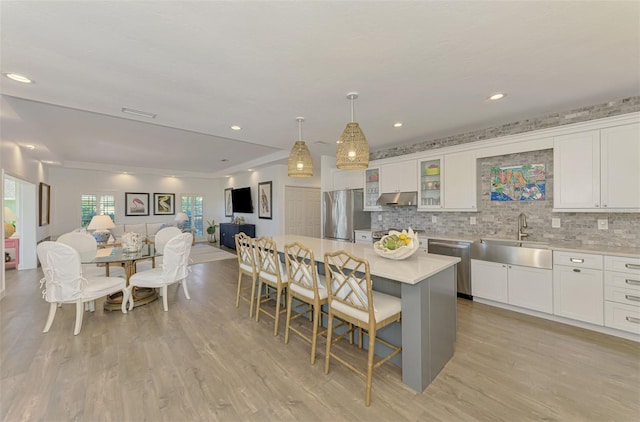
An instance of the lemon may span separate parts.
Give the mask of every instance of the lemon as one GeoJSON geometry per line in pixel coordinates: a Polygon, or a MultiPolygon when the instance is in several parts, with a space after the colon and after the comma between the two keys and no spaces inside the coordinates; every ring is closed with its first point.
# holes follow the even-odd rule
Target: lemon
{"type": "Polygon", "coordinates": [[[399,239],[404,240],[408,239],[407,238],[407,235],[403,233],[399,235],[399,239]]]}
{"type": "Polygon", "coordinates": [[[410,245],[408,244],[412,241],[411,240],[410,238],[405,238],[404,241],[406,245],[410,245]]]}

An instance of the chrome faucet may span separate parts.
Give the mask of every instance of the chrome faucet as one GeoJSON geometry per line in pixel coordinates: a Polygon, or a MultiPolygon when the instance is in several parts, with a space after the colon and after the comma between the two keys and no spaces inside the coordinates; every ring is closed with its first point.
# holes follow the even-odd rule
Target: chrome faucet
{"type": "Polygon", "coordinates": [[[518,217],[518,240],[520,241],[524,240],[522,239],[529,236],[529,234],[525,233],[521,230],[528,227],[527,225],[526,216],[524,213],[520,213],[518,217]]]}

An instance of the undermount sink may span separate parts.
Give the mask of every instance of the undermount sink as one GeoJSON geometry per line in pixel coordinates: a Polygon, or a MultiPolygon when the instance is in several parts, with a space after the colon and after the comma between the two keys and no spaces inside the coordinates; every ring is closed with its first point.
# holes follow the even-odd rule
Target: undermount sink
{"type": "Polygon", "coordinates": [[[540,268],[552,269],[552,251],[548,248],[548,244],[543,242],[526,241],[522,241],[507,239],[483,239],[479,242],[475,242],[471,247],[471,258],[481,260],[500,263],[540,268]]]}
{"type": "Polygon", "coordinates": [[[482,243],[498,245],[519,247],[547,249],[549,243],[524,240],[503,239],[487,238],[481,238],[480,241],[482,243]]]}

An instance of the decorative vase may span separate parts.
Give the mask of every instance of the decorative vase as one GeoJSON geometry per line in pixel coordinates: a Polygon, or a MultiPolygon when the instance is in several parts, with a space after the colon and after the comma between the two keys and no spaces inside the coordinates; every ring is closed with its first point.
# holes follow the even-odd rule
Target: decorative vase
{"type": "Polygon", "coordinates": [[[92,236],[96,239],[96,243],[103,244],[107,243],[111,235],[111,232],[107,230],[97,230],[92,233],[92,236]]]}
{"type": "Polygon", "coordinates": [[[122,239],[122,246],[124,251],[131,252],[136,252],[141,250],[143,246],[143,241],[142,236],[138,233],[132,232],[128,232],[123,234],[122,239]]]}

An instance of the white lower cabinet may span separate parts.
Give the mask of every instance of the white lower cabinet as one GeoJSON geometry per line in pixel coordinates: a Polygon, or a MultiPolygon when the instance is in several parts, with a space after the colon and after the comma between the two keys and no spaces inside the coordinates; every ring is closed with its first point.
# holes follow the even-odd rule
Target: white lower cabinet
{"type": "Polygon", "coordinates": [[[554,294],[554,314],[568,318],[598,325],[604,325],[604,298],[602,260],[601,255],[560,252],[554,252],[553,286],[554,294]],[[557,261],[566,265],[554,265],[557,261]],[[591,268],[585,267],[586,264],[597,268],[591,268]],[[568,265],[564,263],[571,263],[574,265],[568,265]]]}
{"type": "Polygon", "coordinates": [[[623,257],[606,256],[604,262],[605,267],[604,280],[604,308],[605,312],[604,317],[604,325],[608,327],[617,329],[640,335],[640,259],[623,257]]]}
{"type": "Polygon", "coordinates": [[[507,303],[508,299],[508,285],[507,264],[471,259],[472,285],[472,296],[496,301],[498,302],[507,303]]]}
{"type": "Polygon", "coordinates": [[[553,313],[553,277],[552,270],[546,269],[509,265],[508,268],[508,303],[512,305],[547,313],[553,313]]]}
{"type": "Polygon", "coordinates": [[[471,268],[472,272],[472,296],[487,299],[528,309],[549,313],[553,312],[553,285],[552,270],[535,268],[478,260],[472,260],[471,268]]]}

